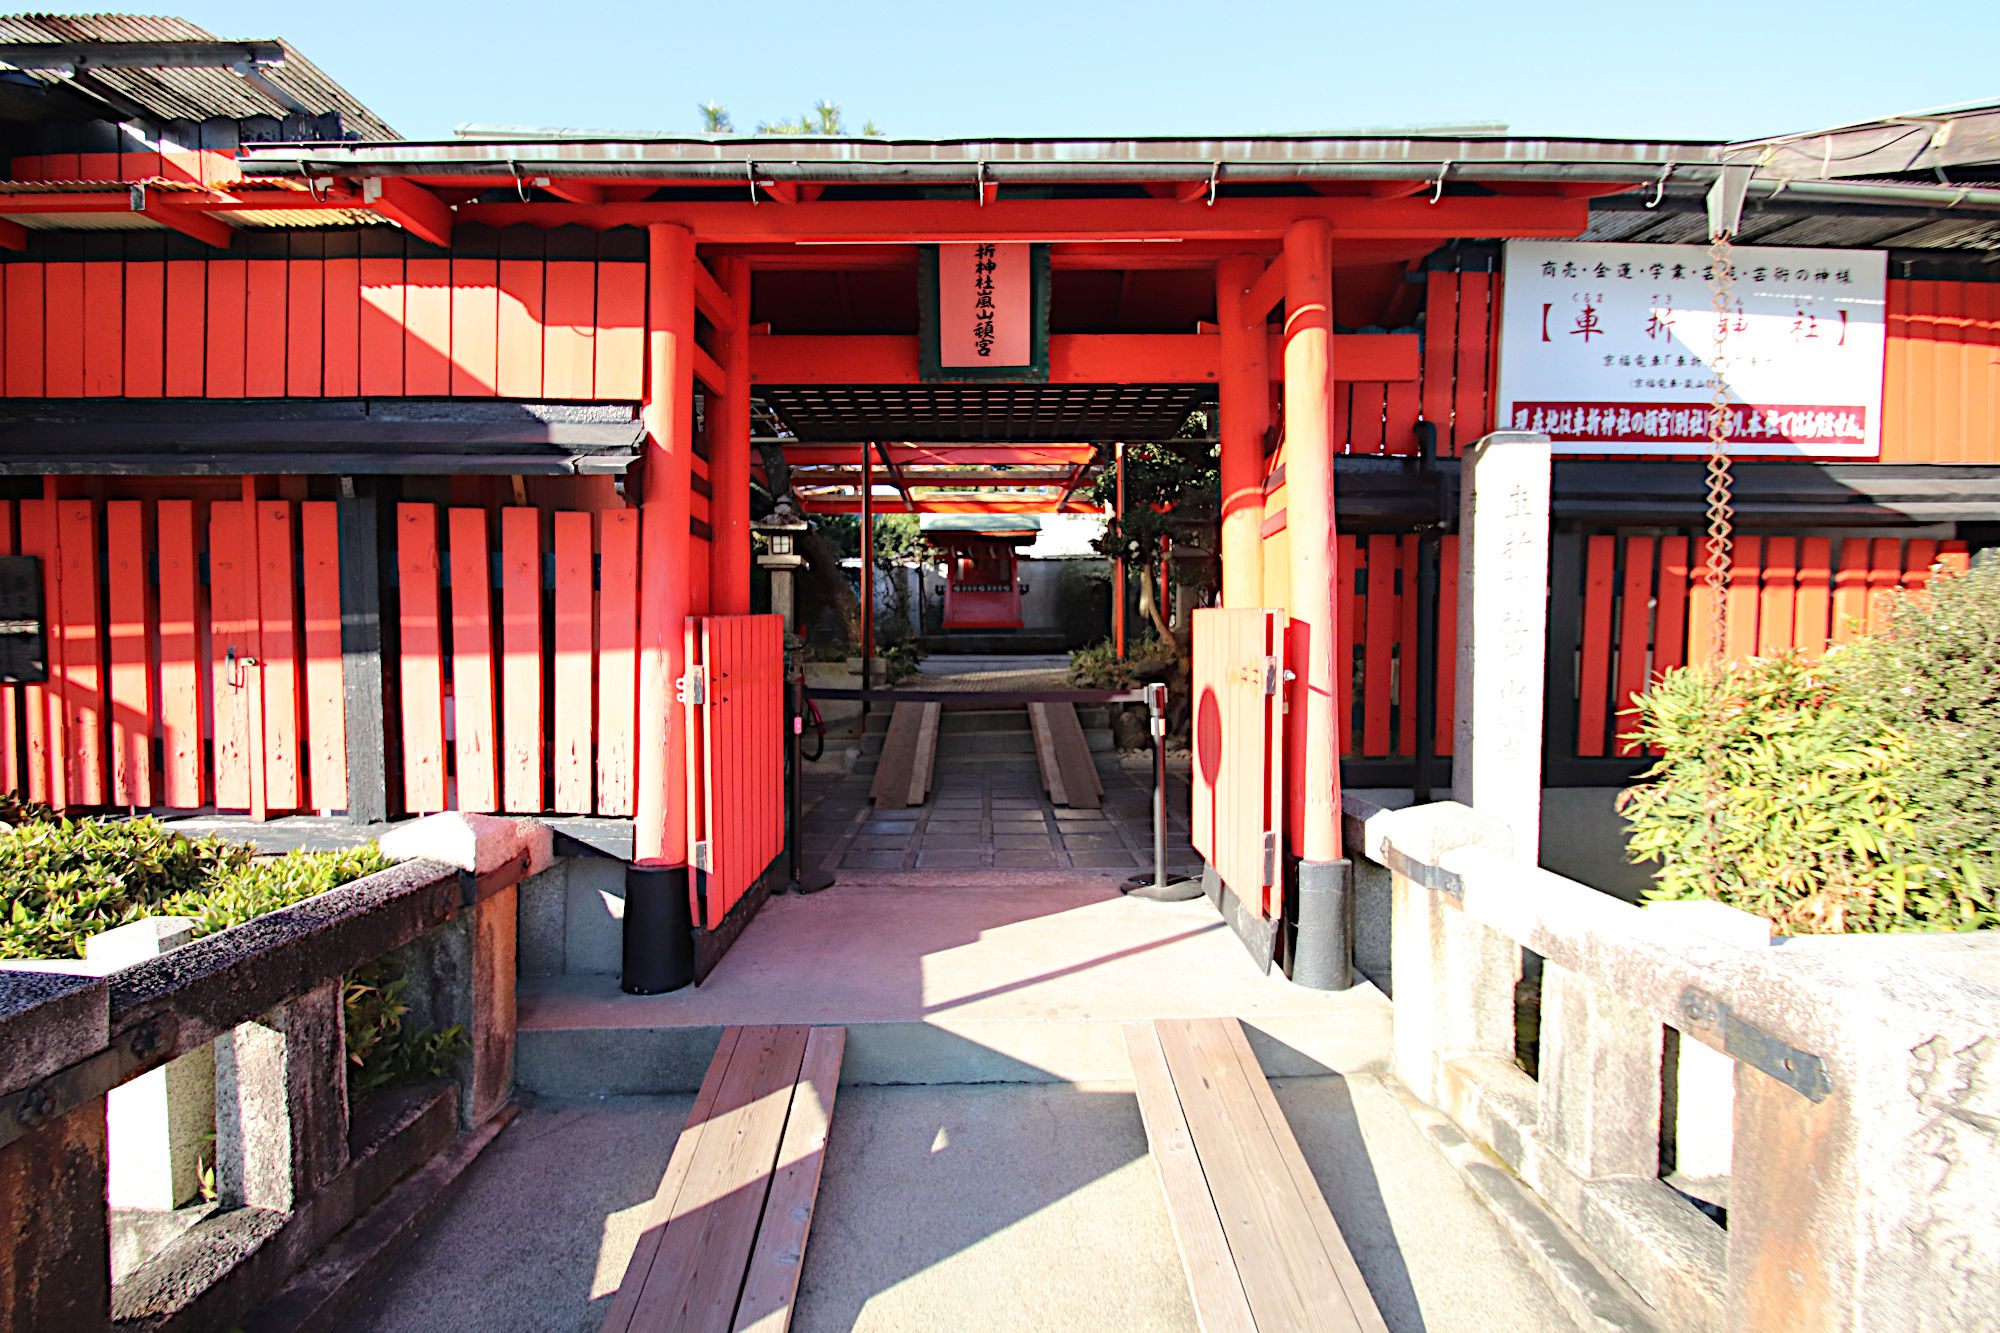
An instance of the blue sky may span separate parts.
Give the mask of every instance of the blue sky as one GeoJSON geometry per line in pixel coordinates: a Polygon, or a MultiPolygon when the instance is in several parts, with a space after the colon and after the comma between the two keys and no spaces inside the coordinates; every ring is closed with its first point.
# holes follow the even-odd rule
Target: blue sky
{"type": "Polygon", "coordinates": [[[447,137],[460,122],[678,131],[699,129],[697,103],[716,98],[742,128],[799,112],[821,97],[840,103],[851,125],[870,118],[892,135],[1230,134],[1503,120],[1517,133],[1651,137],[1753,137],[1980,99],[2000,101],[2000,2],[1939,0],[1918,10],[1841,0],[1812,4],[1565,0],[1528,7],[1440,0],[1423,3],[1104,2],[1019,0],[1004,4],[644,3],[528,4],[507,0],[476,6],[368,0],[306,9],[189,0],[163,6],[231,40],[285,36],[409,138],[447,137]]]}

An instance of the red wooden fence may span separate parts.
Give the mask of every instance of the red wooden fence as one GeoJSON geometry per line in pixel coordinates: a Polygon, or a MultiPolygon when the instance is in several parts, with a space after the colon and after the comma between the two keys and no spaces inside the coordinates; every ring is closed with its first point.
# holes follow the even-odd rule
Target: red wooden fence
{"type": "Polygon", "coordinates": [[[704,687],[686,697],[690,863],[703,875],[704,927],[713,930],[780,852],[784,839],[783,668],[783,621],[776,615],[689,617],[685,635],[690,676],[700,673],[704,687]]]}
{"type": "MultiPolygon", "coordinates": [[[[1711,660],[1709,633],[1714,608],[1703,576],[1705,540],[1684,535],[1659,537],[1600,534],[1584,538],[1581,637],[1574,654],[1576,752],[1579,757],[1632,756],[1643,753],[1633,734],[1632,698],[1668,668],[1711,660]]],[[[1796,650],[1814,658],[1862,633],[1885,629],[1891,590],[1922,590],[1934,564],[1964,570],[1969,559],[1965,542],[1913,538],[1738,535],[1734,545],[1725,654],[1732,661],[1796,650]]],[[[1552,589],[1553,596],[1579,595],[1579,589],[1552,589]]],[[[1550,669],[1565,669],[1559,652],[1550,669]]]]}
{"type": "Polygon", "coordinates": [[[1285,656],[1285,615],[1271,610],[1210,608],[1194,611],[1194,767],[1191,803],[1193,844],[1246,906],[1266,920],[1280,913],[1275,839],[1284,815],[1284,696],[1279,675],[1285,656]]]}
{"type": "Polygon", "coordinates": [[[9,397],[330,397],[436,396],[637,401],[643,396],[645,267],[641,262],[398,256],[390,257],[70,261],[0,264],[0,394],[9,397]]]}

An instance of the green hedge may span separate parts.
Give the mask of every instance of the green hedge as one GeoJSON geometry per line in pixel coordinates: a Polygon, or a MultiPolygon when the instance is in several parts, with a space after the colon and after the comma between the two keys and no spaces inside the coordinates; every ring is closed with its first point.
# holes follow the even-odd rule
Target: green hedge
{"type": "Polygon", "coordinates": [[[1633,860],[1660,863],[1654,898],[1714,898],[1769,918],[1784,933],[1832,933],[2000,927],[2000,581],[2000,561],[1958,576],[1940,570],[1924,595],[1898,595],[1888,633],[1834,651],[1818,664],[1790,655],[1732,666],[1674,670],[1636,700],[1641,738],[1664,753],[1642,784],[1621,795],[1633,860]]]}
{"type": "MultiPolygon", "coordinates": [[[[317,895],[393,864],[370,843],[361,848],[258,858],[252,848],[217,837],[189,838],[148,817],[120,821],[56,818],[44,810],[0,797],[0,907],[0,959],[82,957],[88,936],[148,917],[179,916],[193,919],[195,936],[211,934],[317,895]]],[[[393,956],[368,963],[345,978],[343,988],[350,1094],[450,1073],[466,1042],[457,1027],[441,1032],[405,1028],[401,970],[393,956]]]]}

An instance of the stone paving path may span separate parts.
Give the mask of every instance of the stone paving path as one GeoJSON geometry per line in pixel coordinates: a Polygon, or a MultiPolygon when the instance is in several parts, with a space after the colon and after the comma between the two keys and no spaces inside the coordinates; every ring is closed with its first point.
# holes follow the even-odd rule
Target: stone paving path
{"type": "MultiPolygon", "coordinates": [[[[809,790],[804,822],[806,859],[836,870],[943,869],[1069,869],[1129,873],[1152,866],[1152,794],[1150,773],[1128,771],[1112,757],[1101,756],[1097,764],[1106,792],[1101,810],[1075,810],[1050,803],[1033,760],[985,759],[943,766],[928,804],[918,809],[876,811],[868,802],[869,777],[850,775],[809,790]]],[[[1184,778],[1176,785],[1170,777],[1168,851],[1170,868],[1191,864],[1184,778]]]]}

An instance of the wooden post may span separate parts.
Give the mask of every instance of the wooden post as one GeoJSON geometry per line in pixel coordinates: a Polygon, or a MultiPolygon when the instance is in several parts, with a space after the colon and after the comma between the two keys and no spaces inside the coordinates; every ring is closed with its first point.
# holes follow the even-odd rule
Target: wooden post
{"type": "Polygon", "coordinates": [[[1254,608],[1262,605],[1263,446],[1270,408],[1266,312],[1249,309],[1244,297],[1264,271],[1264,262],[1252,254],[1225,259],[1217,268],[1217,305],[1221,344],[1219,381],[1222,605],[1228,608],[1254,608]]]}
{"type": "MultiPolygon", "coordinates": [[[[870,689],[874,645],[872,491],[872,444],[864,443],[861,448],[860,525],[860,588],[861,650],[861,689],[870,689]]],[[[868,711],[868,704],[864,699],[861,710],[864,717],[868,711]]]]}
{"type": "Polygon", "coordinates": [[[1331,863],[1341,857],[1336,667],[1339,645],[1335,595],[1339,588],[1334,515],[1331,408],[1331,305],[1330,228],[1325,221],[1309,219],[1291,225],[1284,241],[1287,282],[1284,333],[1283,389],[1291,571],[1291,608],[1294,632],[1306,635],[1305,674],[1296,684],[1294,716],[1303,726],[1304,828],[1299,854],[1306,862],[1331,863]]]}
{"type": "Polygon", "coordinates": [[[244,475],[241,481],[243,516],[242,532],[246,607],[245,621],[248,652],[237,664],[247,713],[247,757],[251,820],[261,822],[268,818],[263,683],[260,560],[257,513],[258,495],[255,475],[244,475]]]}
{"type": "Polygon", "coordinates": [[[717,276],[730,305],[731,326],[723,329],[720,360],[728,387],[716,397],[711,415],[711,499],[710,598],[713,615],[743,615],[751,612],[749,500],[752,428],[750,406],[750,274],[747,259],[731,255],[719,260],[717,276]]]}
{"type": "Polygon", "coordinates": [[[634,861],[670,867],[684,864],[687,852],[685,794],[686,737],[683,710],[675,701],[676,683],[685,672],[685,621],[689,608],[688,567],[691,485],[694,300],[692,265],[696,262],[692,233],[674,223],[649,225],[647,397],[641,413],[647,429],[641,499],[638,751],[634,861]]]}
{"type": "Polygon", "coordinates": [[[360,824],[381,823],[402,813],[401,732],[397,672],[384,670],[384,661],[396,661],[399,626],[395,606],[384,607],[383,548],[392,539],[392,526],[381,523],[381,504],[394,479],[343,479],[344,497],[337,501],[341,615],[342,684],[344,699],[348,820],[360,824]]]}
{"type": "MultiPolygon", "coordinates": [[[[1122,661],[1126,654],[1126,565],[1122,542],[1119,548],[1120,553],[1114,561],[1113,596],[1113,638],[1116,657],[1122,661]]],[[[1121,442],[1114,446],[1116,482],[1115,515],[1121,530],[1125,509],[1125,444],[1121,442]]]]}

